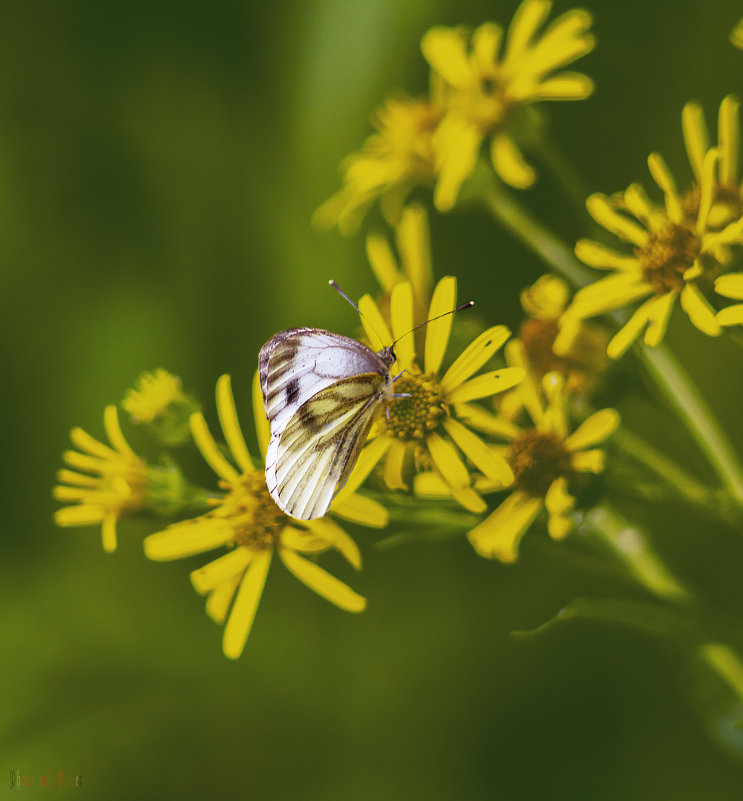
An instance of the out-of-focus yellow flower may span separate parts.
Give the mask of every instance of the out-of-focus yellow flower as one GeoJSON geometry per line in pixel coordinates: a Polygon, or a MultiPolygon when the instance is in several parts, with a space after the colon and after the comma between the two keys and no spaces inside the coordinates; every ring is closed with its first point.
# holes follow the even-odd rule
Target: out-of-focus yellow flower
{"type": "MultiPolygon", "coordinates": [[[[204,458],[219,477],[224,496],[213,500],[214,508],[202,516],[174,524],[146,538],[144,548],[148,558],[162,561],[186,557],[223,547],[229,548],[227,553],[190,574],[197,592],[207,595],[207,612],[216,622],[225,623],[223,650],[228,658],[237,658],[242,653],[251,628],[274,551],[297,578],[321,596],[347,611],[360,612],[367,606],[365,599],[302,554],[319,554],[334,547],[355,569],[361,566],[360,553],[354,541],[330,518],[301,522],[286,516],[271,498],[266,486],[263,466],[269,435],[257,373],[253,389],[255,419],[263,460],[256,464],[251,457],[241,431],[228,376],[222,376],[217,383],[217,405],[221,426],[232,461],[225,458],[209,431],[201,412],[191,416],[192,435],[204,458]]],[[[353,494],[365,476],[354,474],[331,506],[331,510],[364,525],[385,526],[387,521],[387,511],[375,501],[353,494]]]]}
{"type": "Polygon", "coordinates": [[[434,290],[428,312],[425,341],[422,372],[417,363],[414,336],[405,336],[413,327],[413,292],[410,282],[397,283],[392,290],[390,304],[390,327],[371,296],[366,295],[358,302],[364,328],[374,350],[399,339],[395,346],[397,361],[391,371],[405,371],[395,384],[397,397],[388,406],[388,420],[381,419],[374,439],[362,452],[359,463],[367,473],[384,456],[383,478],[390,489],[407,489],[410,475],[420,469],[432,469],[446,483],[455,499],[472,512],[483,512],[487,506],[472,487],[471,473],[460,453],[495,483],[506,486],[512,479],[512,472],[503,458],[493,453],[483,440],[462,422],[481,411],[472,401],[490,397],[514,386],[524,377],[524,371],[519,368],[503,368],[474,376],[508,339],[510,332],[505,326],[494,326],[477,337],[459,356],[443,375],[439,375],[450,335],[453,314],[433,319],[454,309],[456,302],[456,279],[448,276],[441,279],[434,290]]]}
{"type": "Polygon", "coordinates": [[[356,232],[365,213],[375,201],[380,200],[382,213],[390,224],[397,225],[406,198],[414,186],[432,184],[434,176],[434,163],[432,145],[432,134],[440,118],[440,112],[427,99],[414,99],[401,95],[389,99],[376,113],[372,121],[376,132],[366,139],[360,151],[347,157],[342,165],[344,185],[339,191],[319,207],[313,217],[313,224],[320,228],[328,228],[336,225],[342,234],[351,234],[356,232]]]}
{"type": "MultiPolygon", "coordinates": [[[[719,277],[715,282],[715,290],[718,295],[731,300],[743,301],[743,273],[732,273],[719,277]]],[[[737,303],[728,306],[719,311],[716,316],[717,323],[722,326],[743,325],[743,303],[737,303]]]]}
{"type": "Polygon", "coordinates": [[[577,100],[590,96],[594,85],[586,75],[572,72],[552,73],[589,52],[594,46],[594,36],[588,32],[592,19],[588,12],[578,9],[569,11],[557,18],[539,35],[538,30],[550,13],[550,0],[525,0],[516,12],[507,32],[502,52],[503,29],[495,23],[482,24],[470,37],[464,28],[434,27],[422,39],[422,50],[434,73],[433,96],[437,105],[443,106],[445,114],[434,135],[436,182],[433,202],[442,212],[454,206],[462,183],[473,172],[482,143],[490,138],[490,155],[494,169],[503,181],[517,188],[527,188],[535,182],[535,172],[524,160],[518,144],[518,109],[542,100],[577,100]]]}
{"type": "Polygon", "coordinates": [[[129,414],[133,423],[148,425],[152,433],[165,445],[177,445],[186,442],[190,437],[188,419],[199,407],[195,400],[182,391],[181,380],[164,369],[159,368],[151,372],[144,372],[138,377],[135,388],[128,390],[122,402],[122,406],[129,414]]]}
{"type": "MultiPolygon", "coordinates": [[[[714,183],[712,205],[709,212],[707,224],[710,229],[716,230],[741,217],[743,213],[743,188],[738,173],[740,142],[739,113],[739,102],[734,96],[728,95],[721,101],[718,118],[718,139],[717,148],[719,152],[718,174],[714,183]]],[[[695,178],[695,184],[683,196],[683,205],[688,217],[692,220],[698,216],[705,154],[710,150],[709,136],[702,107],[694,101],[685,104],[682,114],[682,128],[686,148],[695,178]]]]}
{"type": "Polygon", "coordinates": [[[403,281],[409,281],[412,289],[414,301],[414,326],[423,323],[430,299],[433,280],[430,249],[430,239],[427,213],[424,208],[418,205],[411,205],[404,208],[399,222],[395,228],[395,239],[398,259],[394,254],[387,237],[379,233],[372,233],[367,237],[366,248],[370,265],[384,293],[378,304],[383,312],[388,315],[391,294],[395,285],[403,281]]]}
{"type": "Polygon", "coordinates": [[[548,274],[541,277],[532,285],[521,292],[521,304],[528,316],[521,326],[517,337],[523,344],[529,366],[538,379],[553,371],[560,372],[566,379],[566,390],[571,393],[588,390],[594,383],[606,364],[606,345],[609,337],[602,327],[564,314],[570,300],[570,290],[566,282],[558,276],[548,274]]]}
{"type": "Polygon", "coordinates": [[[64,460],[72,469],[61,469],[57,476],[61,484],[53,489],[55,499],[71,504],[55,512],[55,522],[61,526],[102,525],[102,543],[105,551],[114,552],[117,546],[116,523],[122,515],[141,509],[144,505],[147,485],[147,468],[145,462],[134,453],[121,432],[116,407],[110,404],[104,411],[104,426],[110,445],[105,445],[79,428],[72,429],[70,437],[73,444],[78,450],[68,450],[63,455],[64,460]]]}
{"type": "Polygon", "coordinates": [[[743,50],[743,17],[731,32],[730,35],[730,42],[736,47],[743,50]]]}
{"type": "Polygon", "coordinates": [[[710,230],[708,223],[715,187],[715,169],[720,151],[711,148],[703,157],[700,182],[700,199],[696,218],[692,222],[687,217],[673,177],[662,158],[654,153],[648,159],[650,171],[665,197],[664,208],[651,203],[641,185],[633,184],[624,193],[621,204],[601,194],[592,195],[587,202],[588,210],[597,222],[632,247],[632,253],[620,252],[594,241],[580,240],[576,246],[576,255],[589,266],[613,272],[609,275],[578,291],[566,312],[575,318],[584,319],[644,300],[609,343],[607,353],[612,359],[621,356],[643,331],[645,345],[654,346],[661,343],[677,297],[692,322],[698,329],[711,336],[719,336],[721,329],[713,309],[700,288],[700,282],[709,283],[721,265],[730,259],[729,246],[743,244],[743,219],[731,222],[721,230],[710,230]]]}
{"type": "MultiPolygon", "coordinates": [[[[620,417],[614,409],[605,409],[591,415],[573,433],[569,433],[563,375],[553,372],[546,375],[541,383],[547,402],[545,406],[537,384],[525,381],[527,390],[520,386],[519,391],[532,393],[524,402],[534,426],[523,430],[509,420],[502,420],[500,435],[511,442],[508,446],[494,446],[492,451],[503,454],[514,474],[512,491],[490,515],[468,533],[468,539],[480,555],[506,562],[516,561],[521,538],[544,507],[548,512],[548,532],[556,541],[563,538],[574,528],[573,509],[576,501],[570,490],[571,482],[581,473],[601,473],[604,468],[604,452],[593,447],[608,437],[619,425],[620,417]]],[[[423,474],[416,477],[416,492],[421,495],[445,495],[446,489],[436,476],[423,474]]],[[[484,491],[497,488],[484,476],[476,485],[484,491]]],[[[520,343],[514,339],[507,347],[520,349],[520,343]]]]}

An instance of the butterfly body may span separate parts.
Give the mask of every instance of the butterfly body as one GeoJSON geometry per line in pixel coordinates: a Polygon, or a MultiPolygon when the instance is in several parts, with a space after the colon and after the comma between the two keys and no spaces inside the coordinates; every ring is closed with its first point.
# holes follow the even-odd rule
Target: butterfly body
{"type": "Polygon", "coordinates": [[[336,493],[345,485],[378,412],[393,393],[393,380],[390,369],[396,359],[392,347],[386,347],[377,353],[354,339],[316,328],[297,328],[281,332],[270,339],[259,353],[259,377],[271,435],[266,454],[266,481],[270,494],[282,510],[295,518],[307,520],[323,516],[336,493]]]}

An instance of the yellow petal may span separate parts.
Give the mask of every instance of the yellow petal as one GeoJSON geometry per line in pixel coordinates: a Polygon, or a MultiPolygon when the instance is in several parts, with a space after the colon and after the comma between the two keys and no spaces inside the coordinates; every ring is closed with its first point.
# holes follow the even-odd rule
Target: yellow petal
{"type": "Polygon", "coordinates": [[[507,340],[511,332],[507,327],[501,325],[492,327],[478,337],[463,351],[446,372],[440,382],[440,388],[445,394],[460,385],[484,365],[507,340]]]}
{"type": "Polygon", "coordinates": [[[400,369],[410,370],[415,362],[415,339],[411,332],[413,328],[413,296],[411,284],[405,281],[396,284],[392,291],[390,299],[390,315],[393,339],[395,343],[395,353],[400,369]]]}
{"type": "Polygon", "coordinates": [[[262,459],[264,463],[268,444],[270,439],[270,425],[266,417],[265,408],[261,387],[259,372],[256,370],[254,374],[252,391],[253,409],[256,428],[256,432],[262,459]]]}
{"type": "Polygon", "coordinates": [[[70,433],[70,438],[73,444],[79,449],[104,460],[109,460],[117,455],[115,451],[100,442],[85,432],[82,428],[76,427],[70,433]]]}
{"type": "Polygon", "coordinates": [[[381,235],[372,233],[366,239],[366,252],[371,268],[384,292],[389,293],[397,282],[402,279],[387,238],[381,235]]]}
{"type": "Polygon", "coordinates": [[[472,39],[472,50],[474,58],[480,71],[486,73],[494,67],[496,63],[503,33],[502,28],[494,23],[489,22],[481,25],[475,30],[472,39]]]}
{"type": "Polygon", "coordinates": [[[86,475],[65,469],[62,469],[57,472],[57,478],[61,483],[88,488],[96,488],[101,486],[101,479],[93,476],[86,475]]]}
{"type": "Polygon", "coordinates": [[[686,284],[681,292],[681,305],[688,315],[693,324],[704,333],[710,336],[718,336],[721,332],[721,327],[715,319],[715,314],[714,310],[695,284],[686,284]]]}
{"type": "Polygon", "coordinates": [[[235,461],[244,472],[249,472],[253,470],[253,463],[246,445],[240,426],[236,410],[234,398],[231,387],[231,379],[229,375],[225,374],[218,379],[216,389],[216,398],[218,414],[221,427],[230,451],[235,461]]]}
{"type": "Polygon", "coordinates": [[[641,276],[633,271],[623,271],[623,272],[605,277],[594,283],[585,287],[577,292],[566,312],[572,316],[583,319],[605,313],[633,302],[647,296],[653,292],[652,287],[641,279],[641,276]]]}
{"type": "Polygon", "coordinates": [[[476,405],[461,403],[454,407],[454,415],[470,427],[481,432],[513,440],[521,431],[510,419],[495,415],[476,405]]]}
{"type": "Polygon", "coordinates": [[[557,541],[561,540],[571,532],[574,527],[574,521],[570,516],[564,515],[550,514],[548,520],[548,532],[551,538],[557,541]]]}
{"type": "Polygon", "coordinates": [[[505,486],[510,485],[514,479],[513,473],[506,460],[496,454],[475,434],[453,418],[446,418],[443,424],[447,432],[454,442],[483,474],[498,484],[505,486]]]}
{"type": "Polygon", "coordinates": [[[511,60],[519,57],[548,15],[551,7],[551,2],[547,0],[524,0],[517,9],[508,28],[504,60],[506,64],[511,60]]]}
{"type": "Polygon", "coordinates": [[[425,471],[415,475],[413,479],[413,491],[415,495],[422,497],[452,497],[451,487],[437,471],[425,471]]]}
{"type": "Polygon", "coordinates": [[[237,588],[240,582],[241,576],[238,575],[224,582],[209,594],[206,603],[206,611],[208,616],[216,622],[222,624],[226,620],[228,612],[237,588]]]}
{"type": "Polygon", "coordinates": [[[146,557],[156,561],[165,561],[190,556],[213,549],[225,544],[233,535],[232,527],[225,521],[207,519],[173,524],[164,530],[146,537],[143,543],[146,557]]]}
{"type": "Polygon", "coordinates": [[[530,98],[537,100],[575,100],[584,99],[590,96],[594,89],[594,83],[589,77],[581,73],[566,71],[543,81],[530,93],[530,98]]]}
{"type": "Polygon", "coordinates": [[[107,436],[110,442],[119,453],[135,456],[134,452],[126,441],[123,435],[119,424],[117,408],[113,405],[108,405],[104,411],[104,425],[107,436]]]}
{"type": "Polygon", "coordinates": [[[698,103],[692,101],[685,105],[682,112],[682,130],[686,148],[697,182],[701,179],[703,158],[709,147],[709,138],[702,108],[698,103]]]}
{"type": "Polygon", "coordinates": [[[108,512],[102,522],[102,543],[104,551],[111,553],[115,551],[117,547],[117,533],[116,528],[117,518],[117,514],[113,512],[108,512]]]}
{"type": "Polygon", "coordinates": [[[553,371],[545,375],[542,380],[543,391],[548,401],[548,405],[543,420],[538,426],[544,430],[552,431],[563,439],[567,436],[567,418],[566,399],[564,391],[565,380],[562,374],[553,371]]]}
{"type": "Polygon", "coordinates": [[[519,543],[525,532],[540,512],[543,502],[541,498],[533,498],[520,491],[515,491],[508,496],[493,513],[468,534],[468,539],[476,551],[482,556],[488,558],[496,558],[505,563],[513,562],[517,559],[519,543]]]}
{"type": "Polygon", "coordinates": [[[318,594],[337,606],[349,612],[362,612],[366,607],[366,599],[354,591],[345,584],[315,564],[305,559],[289,549],[279,547],[279,554],[287,568],[303,583],[318,594]]]}
{"type": "Polygon", "coordinates": [[[477,125],[465,118],[449,115],[439,125],[433,138],[433,142],[438,170],[438,175],[434,190],[434,204],[437,210],[443,213],[449,211],[455,206],[462,184],[471,174],[475,168],[483,136],[481,131],[477,125]]]}
{"type": "Polygon", "coordinates": [[[333,502],[331,509],[333,513],[347,521],[374,528],[383,528],[389,523],[389,514],[382,504],[370,498],[358,494],[354,494],[333,502]]]}
{"type": "Polygon", "coordinates": [[[378,351],[384,347],[389,345],[393,342],[393,338],[389,329],[377,305],[371,296],[368,293],[359,300],[358,306],[361,314],[361,320],[364,330],[373,350],[378,351]]]}
{"type": "Polygon", "coordinates": [[[674,291],[665,293],[652,299],[648,309],[648,326],[644,335],[644,343],[650,347],[655,347],[661,342],[665,334],[678,293],[674,291]]]}
{"type": "Polygon", "coordinates": [[[536,175],[534,169],[526,163],[520,150],[507,133],[503,132],[494,136],[491,142],[490,151],[492,163],[496,172],[504,182],[517,189],[525,189],[531,186],[536,180],[536,175]]]}
{"type": "Polygon", "coordinates": [[[555,275],[547,274],[542,276],[531,286],[520,292],[520,300],[523,308],[530,317],[541,319],[553,319],[559,317],[564,310],[569,300],[570,292],[567,284],[563,279],[555,275]]]}
{"type": "Polygon", "coordinates": [[[723,309],[717,313],[715,318],[717,323],[721,326],[728,326],[740,324],[743,324],[743,304],[737,304],[723,309]]]}
{"type": "Polygon", "coordinates": [[[679,196],[674,179],[670,171],[662,157],[657,153],[652,153],[648,158],[648,166],[653,177],[660,189],[664,192],[666,209],[668,215],[670,220],[676,223],[681,223],[684,218],[684,214],[680,196],[679,196]]]}
{"type": "MultiPolygon", "coordinates": [[[[432,269],[430,251],[430,238],[427,213],[424,207],[417,205],[406,206],[403,211],[401,219],[396,231],[397,243],[405,273],[411,282],[416,308],[420,305],[427,305],[430,299],[432,279],[432,269]]],[[[424,321],[416,317],[415,322],[419,323],[424,321]]]]}
{"type": "Polygon", "coordinates": [[[451,403],[461,403],[494,395],[517,385],[523,380],[526,373],[524,369],[519,367],[507,367],[480,375],[460,385],[448,395],[447,400],[451,403]]]}
{"type": "Polygon", "coordinates": [[[743,273],[731,273],[717,278],[714,285],[715,291],[719,294],[725,297],[736,300],[743,300],[743,273]]]}
{"type": "Polygon", "coordinates": [[[425,33],[421,42],[422,53],[430,65],[446,82],[455,87],[464,88],[471,84],[475,76],[468,60],[465,48],[465,39],[463,33],[460,29],[447,28],[442,26],[436,26],[425,33]]]}
{"type": "Polygon", "coordinates": [[[613,269],[622,270],[637,269],[637,258],[623,254],[600,243],[585,239],[581,239],[576,243],[575,254],[581,261],[590,266],[599,269],[613,269]]]}
{"type": "Polygon", "coordinates": [[[634,183],[629,186],[625,191],[624,196],[625,203],[629,211],[649,229],[658,230],[664,227],[667,223],[667,216],[665,211],[660,211],[649,199],[644,189],[640,184],[634,183]]]}
{"type": "MultiPolygon", "coordinates": [[[[349,563],[357,570],[361,568],[361,554],[356,543],[343,529],[330,519],[325,518],[311,521],[308,523],[311,533],[324,539],[328,545],[338,550],[349,563]]],[[[282,545],[286,544],[282,536],[282,545]]]]}
{"type": "Polygon", "coordinates": [[[403,470],[407,447],[406,441],[394,438],[391,442],[384,464],[383,473],[384,482],[389,489],[396,490],[403,490],[407,489],[407,485],[404,481],[403,476],[403,470]]]}
{"type": "Polygon", "coordinates": [[[470,476],[466,467],[460,458],[456,449],[452,444],[435,433],[430,433],[426,441],[434,465],[448,483],[454,488],[464,488],[470,486],[470,476]]]}
{"type": "Polygon", "coordinates": [[[571,466],[573,470],[580,472],[598,473],[603,472],[605,463],[605,454],[603,450],[593,449],[595,450],[582,451],[572,454],[571,459],[571,466]]]}
{"type": "Polygon", "coordinates": [[[54,520],[56,524],[63,527],[74,526],[81,526],[97,524],[103,521],[107,513],[103,507],[86,504],[80,504],[62,508],[57,510],[54,515],[54,520]]]}
{"type": "Polygon", "coordinates": [[[593,218],[602,226],[620,238],[639,247],[644,246],[648,240],[648,232],[631,220],[614,209],[605,195],[597,193],[590,196],[586,202],[587,209],[593,218]]]}
{"type": "Polygon", "coordinates": [[[567,480],[565,476],[560,476],[551,483],[545,496],[545,505],[550,515],[563,515],[572,510],[575,504],[575,500],[572,495],[568,492],[567,485],[567,480]]]}
{"type": "Polygon", "coordinates": [[[740,142],[739,117],[739,104],[737,98],[732,95],[728,95],[722,101],[719,109],[718,130],[720,153],[720,181],[723,185],[732,186],[737,185],[738,163],[738,154],[740,142]]]}
{"type": "Polygon", "coordinates": [[[604,409],[595,413],[585,420],[566,440],[564,444],[568,451],[578,451],[603,441],[611,435],[618,427],[621,421],[619,413],[613,409],[604,409]]]}
{"type": "Polygon", "coordinates": [[[272,550],[257,553],[247,570],[237,592],[233,606],[223,634],[223,652],[228,658],[237,659],[241,654],[244,648],[252,626],[265,583],[272,555],[272,550]]]}
{"type": "Polygon", "coordinates": [[[436,374],[440,368],[448,342],[453,319],[453,315],[448,313],[455,309],[457,281],[455,277],[445,276],[438,283],[434,291],[429,309],[429,321],[426,332],[424,359],[424,369],[426,373],[436,374]]]}
{"type": "Polygon", "coordinates": [[[627,322],[612,338],[608,344],[607,351],[607,355],[613,359],[617,359],[622,356],[638,337],[648,321],[650,312],[654,298],[642,304],[634,313],[627,322]]]}
{"type": "Polygon", "coordinates": [[[716,149],[711,149],[705,155],[702,167],[702,173],[700,181],[700,201],[696,224],[696,229],[698,233],[703,233],[706,228],[716,189],[715,171],[720,152],[716,149]]]}
{"type": "Polygon", "coordinates": [[[197,411],[190,416],[189,423],[194,440],[203,457],[217,475],[229,483],[234,484],[239,480],[239,475],[233,467],[222,455],[211,434],[202,413],[197,411]]]}
{"type": "Polygon", "coordinates": [[[190,577],[192,583],[198,594],[205,594],[215,589],[224,582],[242,574],[257,552],[244,547],[238,547],[200,568],[191,572],[190,577]]]}
{"type": "Polygon", "coordinates": [[[466,509],[474,514],[481,514],[485,512],[487,508],[486,504],[476,491],[470,487],[450,487],[450,493],[458,503],[466,509]]]}

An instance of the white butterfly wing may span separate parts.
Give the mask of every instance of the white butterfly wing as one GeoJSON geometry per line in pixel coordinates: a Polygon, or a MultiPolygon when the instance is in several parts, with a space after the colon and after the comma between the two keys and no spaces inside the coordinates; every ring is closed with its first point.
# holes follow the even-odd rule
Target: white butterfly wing
{"type": "Polygon", "coordinates": [[[345,484],[391,381],[387,364],[380,356],[355,340],[322,329],[300,328],[278,333],[260,350],[259,372],[266,414],[270,424],[271,434],[266,457],[266,482],[272,497],[285,512],[299,519],[313,519],[325,514],[336,492],[345,484]]]}
{"type": "Polygon", "coordinates": [[[280,507],[293,517],[305,520],[321,517],[326,513],[336,492],[344,486],[353,468],[384,397],[385,378],[377,373],[368,373],[337,381],[305,402],[291,418],[281,433],[271,437],[266,457],[266,479],[269,492],[280,507]]]}

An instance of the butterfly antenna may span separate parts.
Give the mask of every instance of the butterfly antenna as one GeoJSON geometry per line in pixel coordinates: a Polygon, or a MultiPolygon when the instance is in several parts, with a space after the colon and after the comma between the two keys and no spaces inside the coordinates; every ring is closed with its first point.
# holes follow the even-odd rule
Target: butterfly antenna
{"type": "Polygon", "coordinates": [[[472,299],[466,302],[449,311],[442,313],[423,322],[406,332],[395,340],[392,344],[392,347],[404,337],[410,334],[436,320],[454,313],[473,307],[475,303],[472,299]]]}
{"type": "Polygon", "coordinates": [[[330,280],[329,285],[334,289],[357,311],[361,318],[367,322],[376,335],[380,342],[383,341],[370,322],[360,310],[358,306],[345,294],[334,280],[330,280]]]}

